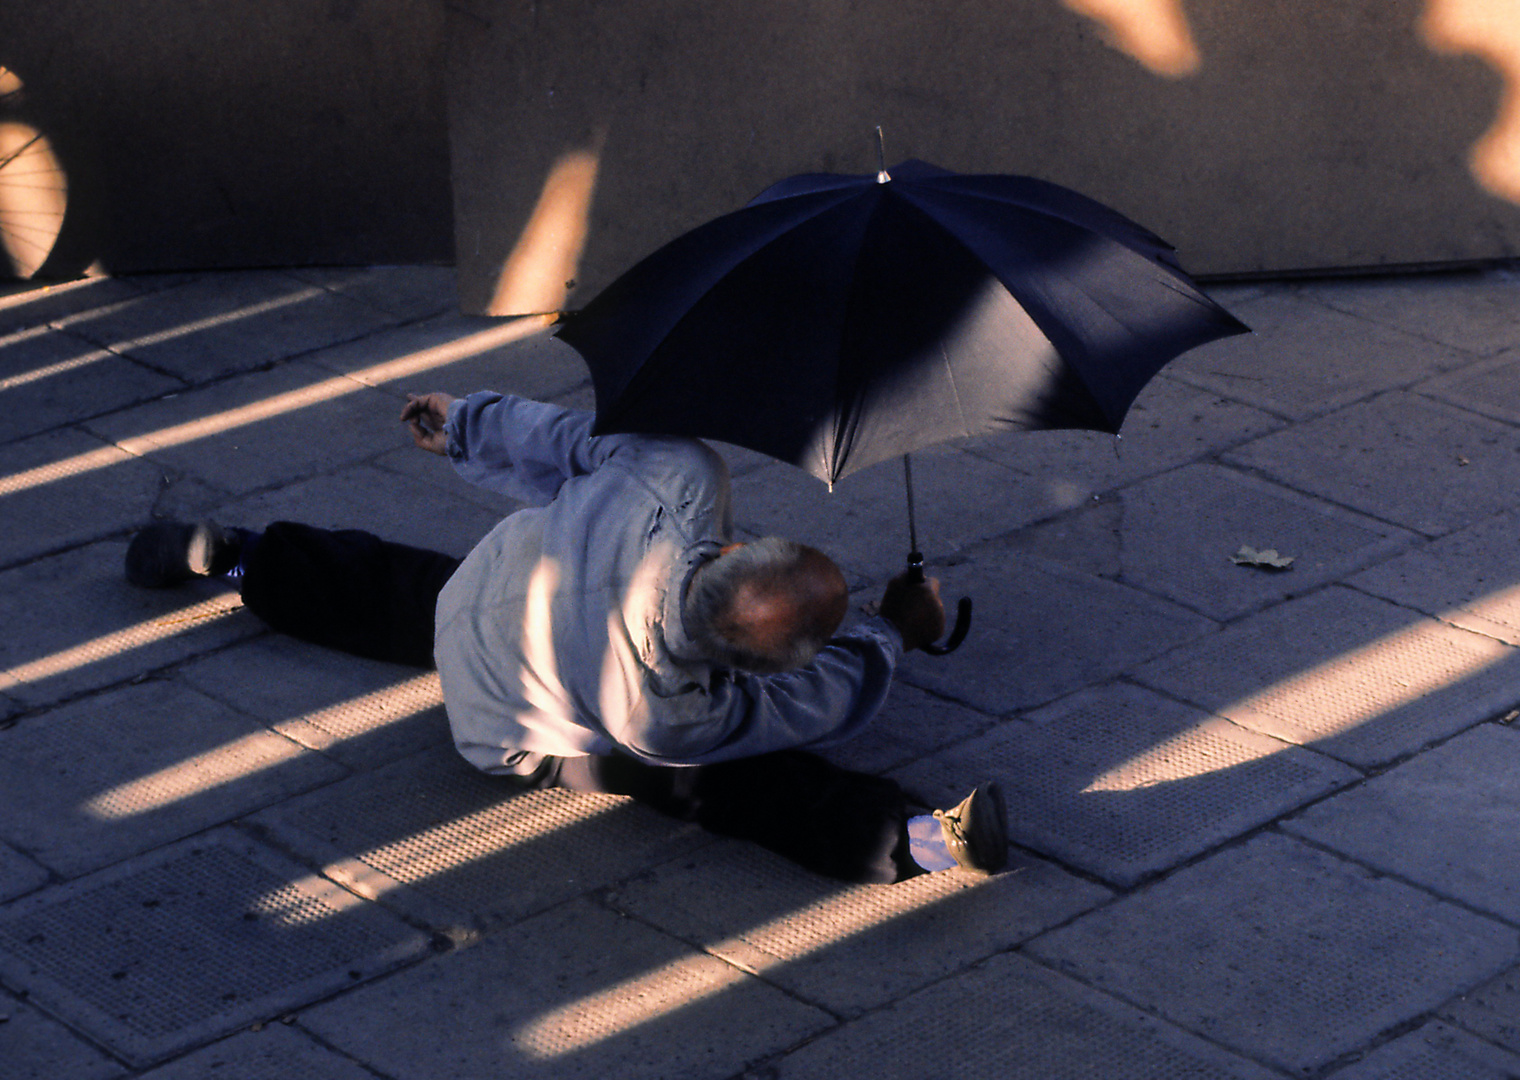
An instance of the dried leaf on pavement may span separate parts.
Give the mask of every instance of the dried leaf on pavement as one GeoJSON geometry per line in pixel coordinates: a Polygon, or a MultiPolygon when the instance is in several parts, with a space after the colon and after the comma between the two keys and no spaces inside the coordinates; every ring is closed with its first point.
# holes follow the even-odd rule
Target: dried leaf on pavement
{"type": "Polygon", "coordinates": [[[1238,551],[1229,558],[1233,563],[1265,570],[1278,572],[1290,569],[1294,561],[1294,557],[1281,555],[1274,549],[1269,548],[1259,550],[1248,545],[1242,545],[1238,551]]]}

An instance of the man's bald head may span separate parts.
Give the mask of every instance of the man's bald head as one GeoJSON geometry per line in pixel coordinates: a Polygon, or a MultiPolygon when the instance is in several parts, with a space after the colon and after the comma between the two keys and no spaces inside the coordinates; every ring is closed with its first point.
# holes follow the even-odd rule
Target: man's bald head
{"type": "Polygon", "coordinates": [[[771,537],[748,544],[731,546],[694,574],[683,608],[689,634],[716,663],[761,673],[774,673],[806,665],[836,632],[848,609],[848,589],[840,569],[820,551],[785,539],[771,537]]]}

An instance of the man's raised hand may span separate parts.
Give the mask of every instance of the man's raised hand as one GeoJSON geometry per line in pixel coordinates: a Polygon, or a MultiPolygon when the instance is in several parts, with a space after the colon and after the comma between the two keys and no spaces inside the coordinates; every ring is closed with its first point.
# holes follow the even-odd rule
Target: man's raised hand
{"type": "Polygon", "coordinates": [[[441,455],[446,454],[446,436],[444,430],[450,403],[457,399],[440,391],[421,395],[408,394],[409,401],[402,411],[401,420],[407,424],[414,442],[419,448],[441,455]]]}
{"type": "Polygon", "coordinates": [[[915,583],[906,572],[892,579],[888,584],[878,612],[897,627],[903,639],[905,651],[919,649],[938,640],[945,630],[945,610],[939,595],[939,581],[933,577],[915,583]]]}

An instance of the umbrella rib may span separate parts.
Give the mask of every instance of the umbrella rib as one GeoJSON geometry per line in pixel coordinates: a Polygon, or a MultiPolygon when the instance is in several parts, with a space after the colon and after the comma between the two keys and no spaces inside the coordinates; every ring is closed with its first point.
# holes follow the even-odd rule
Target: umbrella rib
{"type": "Polygon", "coordinates": [[[962,436],[968,436],[970,432],[955,371],[943,342],[940,342],[939,347],[950,387],[954,397],[956,411],[962,436]]]}
{"type": "MultiPolygon", "coordinates": [[[[1151,273],[1155,282],[1193,301],[1212,310],[1224,311],[1205,295],[1188,287],[1189,283],[1164,263],[1122,242],[1055,214],[1043,212],[1035,208],[1028,208],[1029,212],[1066,226],[1113,242],[1112,253],[1117,257],[1133,261],[1151,273]]],[[[1051,279],[1064,285],[1108,319],[1111,324],[1127,331],[1130,325],[1070,274],[1051,273],[1051,279]]],[[[978,252],[955,230],[946,228],[946,235],[973,257],[986,263],[978,252]]],[[[1092,394],[1092,388],[1080,366],[1071,363],[1071,357],[1066,357],[1067,364],[1092,394]]],[[[1025,306],[1018,283],[1002,281],[1018,302],[1025,306]]],[[[934,214],[915,200],[908,200],[915,210],[937,221],[934,214]]],[[[1000,201],[977,195],[982,199],[995,202],[1000,201]]],[[[1050,331],[1040,327],[1048,336],[1050,331]]]]}
{"type": "MultiPolygon", "coordinates": [[[[692,314],[723,282],[730,275],[750,261],[757,258],[800,226],[836,209],[848,201],[849,196],[841,194],[838,190],[795,196],[800,199],[815,195],[830,196],[819,207],[788,224],[785,229],[777,231],[724,267],[722,273],[713,275],[712,280],[691,297],[682,314],[661,331],[658,339],[661,343],[673,336],[692,314]]],[[[637,397],[639,384],[647,385],[653,377],[652,364],[646,361],[627,381],[618,395],[618,407],[606,415],[609,419],[617,414],[628,410],[628,403],[637,397]]],[[[651,361],[658,352],[658,343],[650,352],[651,361]]],[[[573,346],[573,335],[561,335],[573,346]]],[[[641,263],[627,273],[631,274],[640,268],[641,263]]],[[[745,207],[731,213],[741,213],[750,207],[745,207]]]]}
{"type": "MultiPolygon", "coordinates": [[[[1044,207],[1023,198],[1001,196],[995,193],[958,186],[951,187],[925,185],[928,190],[942,194],[1019,210],[1043,218],[1069,224],[1090,232],[1094,232],[1139,254],[1145,255],[1129,241],[1107,232],[1103,228],[1077,220],[1054,209],[1044,207]]],[[[1144,226],[1102,203],[1093,203],[1095,215],[1112,215],[1113,220],[1110,224],[1121,225],[1133,230],[1137,238],[1158,247],[1168,253],[1175,253],[1175,246],[1144,226]]]]}
{"type": "MultiPolygon", "coordinates": [[[[853,434],[859,423],[858,393],[860,384],[851,398],[848,412],[844,407],[845,399],[843,393],[847,365],[841,361],[836,364],[834,376],[835,383],[833,398],[836,410],[834,419],[828,466],[830,491],[839,471],[838,466],[848,452],[840,453],[848,431],[849,441],[853,445],[853,434]]],[[[845,301],[839,327],[840,333],[839,353],[843,358],[844,350],[845,329],[849,324],[849,309],[855,298],[854,284],[860,279],[860,268],[866,256],[865,238],[868,234],[872,223],[881,210],[884,200],[879,199],[863,222],[852,266],[849,286],[844,290],[845,301]]]]}

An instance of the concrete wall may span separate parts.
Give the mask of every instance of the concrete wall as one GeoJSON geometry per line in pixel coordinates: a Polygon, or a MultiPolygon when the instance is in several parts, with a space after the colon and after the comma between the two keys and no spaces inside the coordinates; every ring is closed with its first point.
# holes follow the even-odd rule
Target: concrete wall
{"type": "Polygon", "coordinates": [[[43,274],[68,274],[98,259],[109,271],[288,264],[447,261],[457,253],[465,308],[507,313],[577,302],[656,245],[794,171],[874,169],[874,125],[885,127],[889,160],[915,155],[958,170],[1024,172],[1068,184],[1116,206],[1176,242],[1187,266],[1206,274],[1493,259],[1520,252],[1520,134],[1494,125],[1506,113],[1520,130],[1520,0],[447,0],[13,0],[0,5],[0,63],[24,79],[26,116],[52,138],[71,188],[63,236],[43,274]]]}
{"type": "Polygon", "coordinates": [[[52,141],[71,188],[64,232],[43,276],[73,273],[97,259],[108,271],[295,264],[450,261],[452,246],[441,6],[431,0],[8,0],[0,5],[0,62],[23,80],[27,118],[52,141]]]}
{"type": "Polygon", "coordinates": [[[1209,274],[1439,262],[1512,256],[1520,252],[1520,206],[1480,183],[1469,161],[1506,95],[1500,56],[1460,56],[1461,34],[1438,41],[1429,20],[1443,11],[1472,30],[1475,9],[1520,14],[1511,0],[1321,0],[649,0],[457,0],[449,6],[451,128],[458,265],[466,309],[502,312],[554,305],[553,277],[575,277],[581,298],[678,231],[737,206],[777,177],[803,170],[874,171],[874,126],[885,127],[889,162],[914,155],[957,170],[1027,173],[1067,184],[1117,207],[1177,243],[1188,268],[1209,274]],[[526,288],[509,281],[524,264],[523,229],[536,214],[541,237],[526,246],[553,270],[526,288]],[[594,195],[581,215],[576,193],[594,173],[594,195]],[[1170,42],[1145,39],[1144,30],[1171,25],[1170,42]],[[575,239],[583,231],[587,242],[576,269],[575,239]]]}

